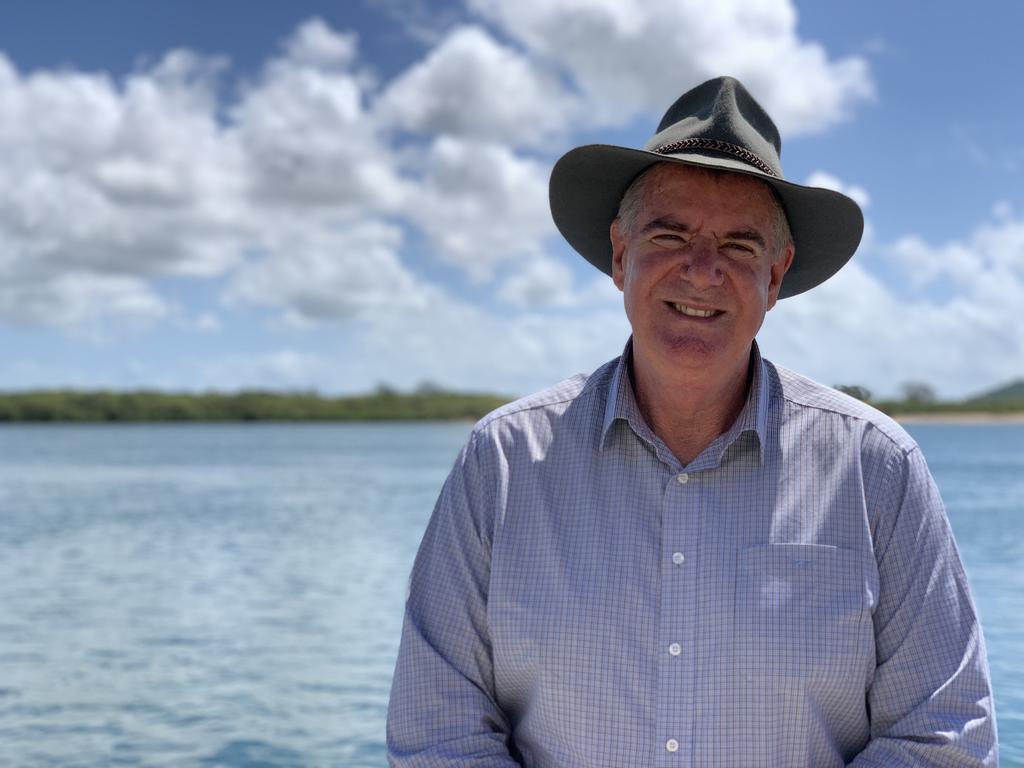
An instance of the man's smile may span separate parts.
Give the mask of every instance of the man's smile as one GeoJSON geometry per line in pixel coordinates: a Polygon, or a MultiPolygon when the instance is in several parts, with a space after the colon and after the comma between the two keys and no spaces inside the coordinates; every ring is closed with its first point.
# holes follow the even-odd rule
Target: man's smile
{"type": "Polygon", "coordinates": [[[665,302],[677,312],[689,317],[702,318],[711,318],[723,314],[723,310],[709,309],[700,309],[686,304],[670,302],[665,302]]]}

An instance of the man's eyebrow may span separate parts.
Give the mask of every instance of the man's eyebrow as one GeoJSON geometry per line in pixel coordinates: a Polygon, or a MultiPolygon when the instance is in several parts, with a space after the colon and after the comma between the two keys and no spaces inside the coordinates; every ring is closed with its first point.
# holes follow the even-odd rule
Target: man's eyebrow
{"type": "Polygon", "coordinates": [[[654,230],[668,230],[680,232],[690,232],[689,226],[669,216],[664,216],[651,221],[645,225],[641,231],[645,233],[654,230]]]}
{"type": "Polygon", "coordinates": [[[755,243],[762,248],[766,248],[767,244],[765,239],[761,233],[753,229],[743,229],[731,231],[726,233],[723,239],[730,240],[743,240],[755,243]]]}
{"type": "MultiPolygon", "coordinates": [[[[645,225],[642,229],[643,234],[655,230],[666,230],[685,233],[691,231],[688,225],[670,216],[664,216],[653,220],[645,225]]],[[[767,243],[765,238],[757,229],[748,228],[727,232],[722,239],[748,241],[756,244],[762,248],[767,248],[767,243]]]]}

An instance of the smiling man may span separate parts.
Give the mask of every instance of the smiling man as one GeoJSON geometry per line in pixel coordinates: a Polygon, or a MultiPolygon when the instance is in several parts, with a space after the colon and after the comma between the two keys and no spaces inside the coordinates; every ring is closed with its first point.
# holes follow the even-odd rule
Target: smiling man
{"type": "Polygon", "coordinates": [[[550,768],[648,766],[995,766],[996,742],[990,683],[980,628],[941,500],[917,446],[894,422],[863,404],[763,360],[754,338],[776,300],[813,288],[839,270],[857,248],[864,221],[855,203],[839,193],[785,182],[779,162],[780,139],[772,121],[739,82],[718,77],[680,96],[643,150],[597,145],[576,148],[558,161],[551,178],[551,209],[562,235],[621,289],[632,333],[622,356],[595,371],[499,409],[477,424],[441,492],[413,570],[388,720],[389,759],[394,766],[521,766],[550,768]]]}

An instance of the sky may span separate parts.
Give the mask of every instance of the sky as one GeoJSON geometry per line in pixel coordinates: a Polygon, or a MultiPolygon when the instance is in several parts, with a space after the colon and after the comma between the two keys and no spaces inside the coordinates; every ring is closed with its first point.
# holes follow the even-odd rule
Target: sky
{"type": "Polygon", "coordinates": [[[908,382],[927,382],[944,398],[966,397],[1024,376],[1024,115],[1018,74],[1024,70],[1024,4],[985,2],[983,13],[938,3],[645,0],[289,0],[109,0],[98,2],[37,0],[0,6],[0,389],[314,390],[330,395],[431,385],[522,396],[619,355],[629,333],[618,290],[558,237],[546,203],[549,169],[562,153],[585,142],[642,146],[674,98],[707,78],[726,73],[741,79],[780,125],[786,179],[841,190],[862,203],[866,236],[850,265],[818,289],[778,302],[757,338],[765,357],[825,383],[865,386],[877,396],[897,396],[908,382]]]}

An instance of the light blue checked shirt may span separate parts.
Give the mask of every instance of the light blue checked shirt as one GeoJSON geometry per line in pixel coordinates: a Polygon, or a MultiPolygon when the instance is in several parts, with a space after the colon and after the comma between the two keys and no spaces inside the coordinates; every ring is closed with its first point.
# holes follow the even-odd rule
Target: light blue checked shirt
{"type": "Polygon", "coordinates": [[[389,758],[393,766],[525,766],[539,768],[881,766],[995,766],[996,736],[991,689],[981,632],[943,506],[918,447],[895,422],[851,398],[761,360],[755,346],[749,398],[735,424],[687,466],[682,466],[641,417],[629,380],[629,345],[623,358],[493,412],[475,427],[440,495],[413,569],[388,719],[389,758]]]}

